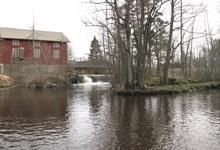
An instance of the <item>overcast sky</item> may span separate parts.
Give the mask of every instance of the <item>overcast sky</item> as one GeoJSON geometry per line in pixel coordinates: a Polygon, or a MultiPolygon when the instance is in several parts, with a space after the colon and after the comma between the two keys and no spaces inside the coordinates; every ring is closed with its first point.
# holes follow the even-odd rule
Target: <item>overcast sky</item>
{"type": "MultiPolygon", "coordinates": [[[[43,30],[63,32],[70,40],[73,49],[76,57],[86,56],[89,52],[90,41],[91,41],[95,33],[93,29],[87,27],[83,24],[82,20],[86,20],[91,13],[91,8],[92,9],[89,5],[84,3],[87,0],[1,0],[0,15],[0,27],[7,27],[27,29],[31,29],[33,21],[33,15],[35,19],[35,24],[36,30],[43,30]]],[[[209,8],[209,19],[213,28],[217,29],[220,24],[220,14],[218,14],[218,8],[220,5],[220,0],[187,0],[193,3],[199,3],[203,2],[204,4],[208,4],[209,8]]]]}

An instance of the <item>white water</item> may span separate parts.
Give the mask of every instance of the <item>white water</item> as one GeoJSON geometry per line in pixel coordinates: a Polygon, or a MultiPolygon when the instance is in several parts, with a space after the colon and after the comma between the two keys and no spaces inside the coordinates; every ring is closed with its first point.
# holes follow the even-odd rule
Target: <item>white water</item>
{"type": "Polygon", "coordinates": [[[96,86],[105,86],[112,85],[108,82],[85,82],[87,83],[83,83],[73,84],[76,86],[89,86],[87,85],[96,86]]]}
{"type": "Polygon", "coordinates": [[[111,84],[108,82],[104,82],[100,81],[96,82],[93,82],[92,78],[88,77],[87,75],[83,75],[83,83],[74,84],[73,87],[83,87],[87,89],[87,88],[98,87],[111,87],[111,84]]]}
{"type": "Polygon", "coordinates": [[[93,81],[91,80],[93,79],[85,75],[83,77],[83,82],[86,83],[92,83],[93,81]]]}

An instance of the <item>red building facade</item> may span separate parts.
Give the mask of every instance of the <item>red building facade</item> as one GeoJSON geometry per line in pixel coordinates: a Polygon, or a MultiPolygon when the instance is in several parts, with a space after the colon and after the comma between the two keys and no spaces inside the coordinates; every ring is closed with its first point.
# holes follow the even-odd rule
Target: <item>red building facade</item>
{"type": "Polygon", "coordinates": [[[4,28],[0,28],[0,62],[2,64],[13,64],[17,63],[38,64],[46,64],[51,65],[49,64],[63,65],[67,63],[67,45],[68,39],[61,33],[57,32],[35,31],[35,37],[33,37],[33,31],[29,30],[25,30],[4,28]],[[24,33],[24,31],[29,32],[29,39],[24,33]],[[12,32],[15,31],[11,36],[9,32],[12,32]],[[15,36],[18,34],[20,34],[20,36],[15,36]],[[36,36],[39,34],[41,36],[36,36]],[[23,37],[21,36],[23,33],[23,37]],[[57,37],[53,37],[53,35],[55,36],[57,37]]]}
{"type": "Polygon", "coordinates": [[[31,69],[37,69],[38,75],[48,75],[46,71],[50,70],[49,73],[58,75],[63,73],[65,66],[67,63],[67,44],[69,41],[65,35],[61,32],[36,31],[30,30],[17,29],[9,28],[0,28],[0,72],[5,74],[17,77],[20,75],[25,76],[25,72],[24,70],[29,70],[26,74],[32,72],[31,69]],[[24,71],[19,74],[19,70],[23,70],[24,71]]]}

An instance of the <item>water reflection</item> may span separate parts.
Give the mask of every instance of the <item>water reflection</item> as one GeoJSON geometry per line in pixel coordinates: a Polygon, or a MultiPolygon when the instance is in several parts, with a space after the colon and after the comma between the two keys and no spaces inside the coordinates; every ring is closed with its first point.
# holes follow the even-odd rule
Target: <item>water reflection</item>
{"type": "Polygon", "coordinates": [[[9,117],[7,116],[15,117],[19,117],[35,119],[41,119],[47,117],[61,117],[65,116],[66,112],[67,102],[67,98],[66,91],[64,90],[58,90],[60,91],[52,90],[45,91],[43,90],[29,90],[21,88],[22,89],[14,89],[10,91],[0,93],[0,117],[9,117]]]}
{"type": "Polygon", "coordinates": [[[66,116],[67,112],[66,110],[67,106],[67,96],[65,90],[57,91],[52,90],[50,91],[46,91],[36,90],[36,91],[24,89],[14,89],[10,91],[2,92],[0,94],[1,99],[0,100],[0,149],[37,149],[41,148],[44,149],[51,148],[50,144],[62,148],[62,143],[66,137],[65,129],[67,128],[66,122],[67,118],[66,116]]]}
{"type": "Polygon", "coordinates": [[[120,97],[109,94],[109,84],[88,84],[86,85],[74,85],[72,90],[62,91],[32,91],[24,89],[16,89],[6,92],[0,94],[0,149],[77,149],[81,150],[123,149],[127,150],[132,149],[138,150],[149,149],[220,149],[220,92],[217,90],[172,96],[134,97],[120,97]]]}

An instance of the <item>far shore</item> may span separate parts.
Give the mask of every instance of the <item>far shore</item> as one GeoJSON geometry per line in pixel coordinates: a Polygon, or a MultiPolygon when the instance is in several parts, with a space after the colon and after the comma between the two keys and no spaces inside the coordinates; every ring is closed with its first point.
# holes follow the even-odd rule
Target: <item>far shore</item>
{"type": "MultiPolygon", "coordinates": [[[[191,92],[202,90],[215,89],[220,89],[220,81],[208,81],[208,82],[188,83],[183,84],[167,85],[163,85],[149,86],[143,89],[112,89],[112,92],[120,96],[145,96],[150,95],[148,96],[155,95],[173,94],[177,94],[191,92]]],[[[59,83],[57,80],[53,80],[53,83],[53,84],[49,82],[45,78],[44,82],[33,82],[34,84],[33,88],[43,88],[43,89],[56,87],[56,88],[60,87],[66,87],[68,84],[65,86],[64,83],[59,80],[59,83]],[[54,82],[54,81],[56,81],[56,85],[54,82]],[[44,85],[47,84],[47,86],[44,85]]],[[[4,91],[12,89],[23,85],[15,84],[9,84],[6,86],[0,86],[0,91],[4,91]]],[[[33,86],[27,86],[27,85],[23,87],[27,87],[29,88],[33,86]]]]}
{"type": "Polygon", "coordinates": [[[208,82],[193,83],[174,85],[166,85],[154,86],[150,86],[144,89],[123,89],[115,90],[115,92],[117,95],[126,96],[130,96],[147,95],[155,95],[172,94],[178,94],[183,93],[192,92],[200,90],[216,89],[220,89],[220,81],[210,81],[208,82]]]}

